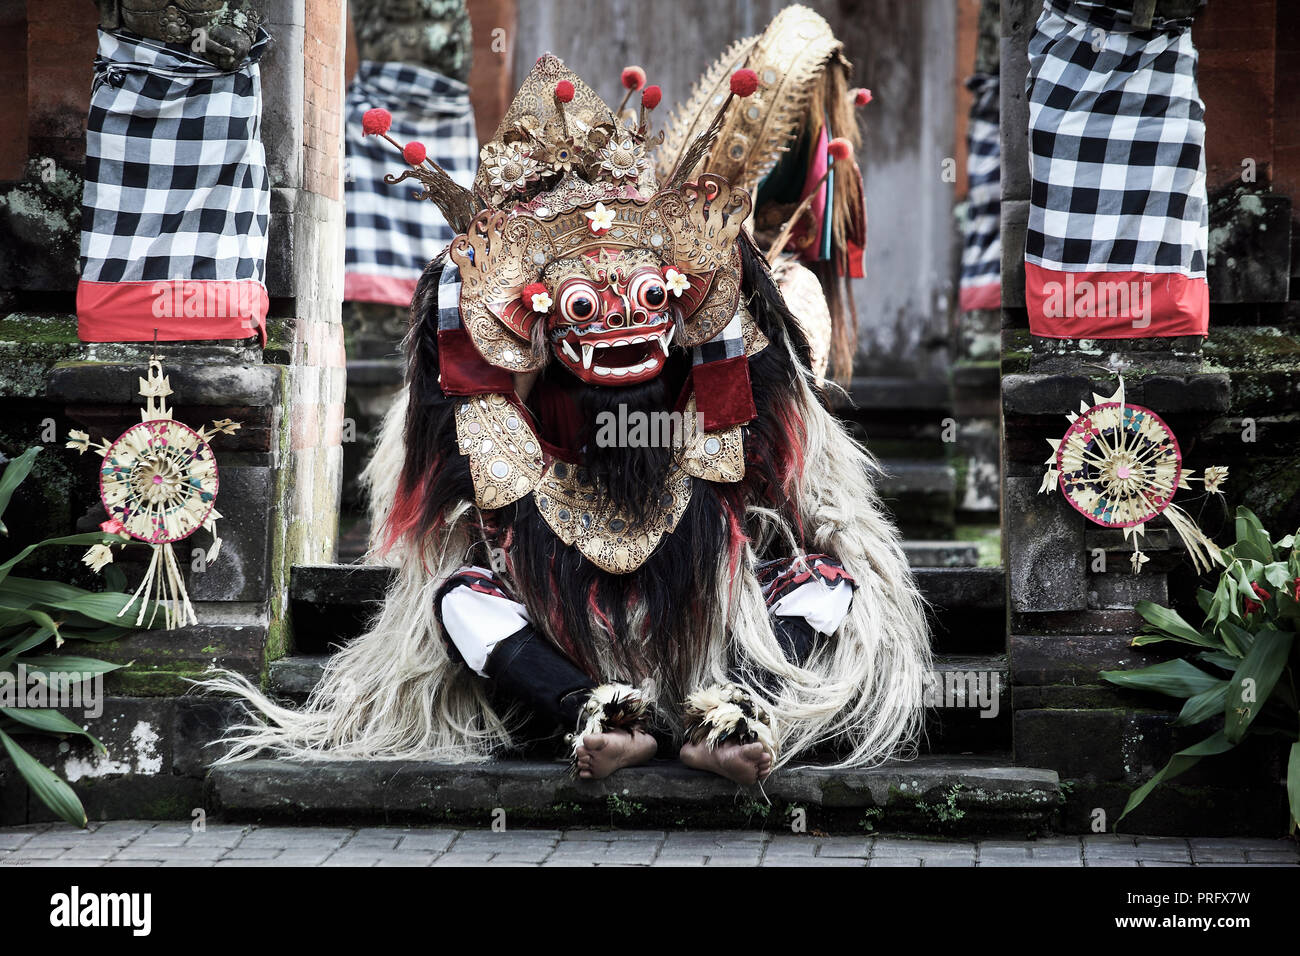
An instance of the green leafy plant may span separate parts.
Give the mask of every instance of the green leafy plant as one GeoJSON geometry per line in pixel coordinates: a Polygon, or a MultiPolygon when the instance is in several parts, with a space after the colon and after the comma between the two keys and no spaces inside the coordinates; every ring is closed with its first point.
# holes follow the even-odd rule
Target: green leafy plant
{"type": "Polygon", "coordinates": [[[1300,552],[1295,534],[1273,542],[1257,517],[1246,508],[1238,508],[1235,518],[1236,543],[1223,551],[1224,565],[1215,591],[1199,589],[1197,601],[1206,618],[1199,628],[1191,626],[1176,611],[1143,600],[1135,607],[1149,625],[1132,643],[1135,647],[1173,640],[1199,649],[1189,658],[1178,658],[1137,670],[1101,672],[1102,678],[1118,686],[1160,693],[1185,700],[1174,726],[1222,722],[1222,727],[1203,740],[1174,754],[1164,767],[1131,795],[1117,824],[1158,786],[1196,765],[1202,758],[1230,751],[1250,735],[1278,735],[1290,741],[1286,780],[1291,833],[1300,819],[1300,709],[1297,705],[1297,623],[1300,619],[1300,552]]]}
{"type": "MultiPolygon", "coordinates": [[[[34,653],[52,642],[56,649],[69,639],[96,642],[110,641],[130,632],[117,615],[128,604],[129,594],[89,591],[65,583],[21,577],[12,571],[39,548],[55,545],[121,545],[124,539],[101,531],[51,538],[23,548],[0,566],[0,681],[24,695],[28,685],[67,686],[69,682],[118,669],[119,665],[88,657],[34,653]],[[26,680],[19,682],[19,665],[26,680]]],[[[101,742],[56,709],[0,705],[0,746],[36,796],[59,817],[80,827],[88,822],[82,804],[69,785],[20,746],[14,735],[33,734],[87,737],[100,752],[106,750],[101,742]]],[[[0,476],[0,535],[9,535],[2,517],[15,491],[30,472],[40,448],[35,446],[7,464],[0,476]]],[[[110,568],[109,585],[119,587],[125,582],[119,569],[110,568]]]]}

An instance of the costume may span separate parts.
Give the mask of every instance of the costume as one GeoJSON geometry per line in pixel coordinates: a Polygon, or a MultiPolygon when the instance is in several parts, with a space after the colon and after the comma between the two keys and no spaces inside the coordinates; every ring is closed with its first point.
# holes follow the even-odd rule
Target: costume
{"type": "MultiPolygon", "coordinates": [[[[472,193],[404,146],[411,168],[391,180],[419,182],[460,235],[421,277],[412,308],[407,388],[388,416],[368,474],[378,555],[398,568],[394,583],[370,631],[334,656],[303,711],[280,707],[234,676],[208,683],[248,698],[266,720],[234,730],[230,761],[265,750],[293,757],[388,757],[462,761],[487,757],[556,728],[576,744],[584,732],[642,726],[668,743],[761,742],[779,765],[824,746],[835,764],[860,765],[895,755],[917,732],[930,649],[923,611],[896,536],[870,483],[871,460],[818,401],[802,335],[744,225],[751,211],[750,193],[721,175],[697,172],[730,112],[765,95],[761,72],[737,70],[716,116],[660,181],[647,155],[656,87],[645,88],[637,115],[612,110],[556,57],[539,58],[483,155],[472,193]]],[[[379,136],[388,128],[379,115],[366,121],[379,136]]]]}
{"type": "Polygon", "coordinates": [[[667,126],[655,167],[662,178],[670,173],[695,137],[707,128],[727,90],[732,71],[743,66],[756,71],[764,90],[724,118],[717,144],[697,171],[714,173],[749,191],[755,203],[750,228],[772,267],[775,280],[810,344],[812,369],[819,382],[829,374],[840,383],[848,382],[856,343],[856,315],[847,280],[864,276],[866,216],[861,172],[852,156],[830,166],[826,147],[835,138],[845,139],[854,154],[861,148],[861,135],[853,109],[870,101],[870,90],[848,88],[851,66],[825,18],[805,6],[795,5],[783,9],[761,34],[737,41],[703,74],[667,126]]]}

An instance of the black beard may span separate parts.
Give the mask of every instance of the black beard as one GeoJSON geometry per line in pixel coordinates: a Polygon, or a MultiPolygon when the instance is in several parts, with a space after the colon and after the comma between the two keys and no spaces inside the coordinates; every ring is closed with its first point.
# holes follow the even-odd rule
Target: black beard
{"type": "Polygon", "coordinates": [[[639,524],[655,511],[672,459],[674,449],[666,445],[627,446],[617,443],[603,447],[596,441],[603,413],[609,413],[615,422],[635,421],[638,416],[669,411],[668,389],[664,375],[640,384],[621,387],[596,386],[579,381],[574,393],[585,424],[585,463],[602,502],[611,506],[624,518],[639,524]]]}

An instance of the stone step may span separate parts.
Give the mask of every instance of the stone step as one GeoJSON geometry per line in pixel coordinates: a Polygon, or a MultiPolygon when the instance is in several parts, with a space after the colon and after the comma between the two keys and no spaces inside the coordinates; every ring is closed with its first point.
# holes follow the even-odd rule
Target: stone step
{"type": "MultiPolygon", "coordinates": [[[[377,565],[296,565],[291,572],[290,597],[293,604],[295,648],[301,653],[320,653],[359,634],[383,597],[394,569],[377,565]]],[[[921,592],[930,605],[936,652],[973,654],[1005,652],[1005,571],[998,567],[933,567],[913,569],[913,575],[921,592]]]]}
{"type": "MultiPolygon", "coordinates": [[[[937,657],[930,687],[925,735],[921,745],[923,752],[977,754],[1006,751],[1011,748],[1011,713],[1007,658],[1003,655],[942,655],[937,657]]],[[[301,704],[319,681],[330,655],[326,653],[292,655],[270,663],[268,670],[268,688],[274,696],[301,704]]]]}
{"type": "Polygon", "coordinates": [[[875,481],[883,503],[906,538],[952,538],[956,525],[956,508],[958,495],[956,470],[946,460],[881,457],[880,464],[883,473],[875,481]]]}
{"type": "Polygon", "coordinates": [[[868,769],[832,770],[809,766],[791,766],[773,775],[760,790],[745,791],[722,779],[665,759],[626,769],[601,782],[572,779],[563,763],[507,760],[455,765],[418,761],[294,761],[259,759],[216,768],[209,777],[210,798],[226,819],[308,823],[338,821],[429,822],[487,827],[499,822],[509,827],[613,825],[644,829],[788,827],[802,808],[809,829],[866,834],[870,831],[1027,834],[1050,831],[1063,798],[1055,771],[1011,766],[1005,756],[986,757],[923,757],[868,769]]]}
{"type": "Polygon", "coordinates": [[[848,389],[850,399],[855,410],[869,415],[884,410],[900,410],[911,413],[920,410],[940,412],[951,408],[952,400],[951,390],[946,381],[938,378],[925,379],[858,376],[852,379],[848,389]]]}
{"type": "Polygon", "coordinates": [[[972,568],[978,566],[979,550],[976,544],[962,541],[942,540],[905,540],[902,545],[909,564],[912,568],[972,568]]]}

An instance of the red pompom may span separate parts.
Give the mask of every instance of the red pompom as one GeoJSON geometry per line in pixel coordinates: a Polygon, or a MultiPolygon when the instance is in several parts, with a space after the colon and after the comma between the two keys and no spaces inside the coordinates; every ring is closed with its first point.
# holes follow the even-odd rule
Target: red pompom
{"type": "Polygon", "coordinates": [[[573,83],[567,80],[562,80],[556,83],[555,91],[555,95],[558,100],[563,103],[567,103],[573,100],[575,93],[575,89],[573,83]]]}
{"type": "Polygon", "coordinates": [[[647,79],[644,69],[639,66],[634,65],[623,68],[621,75],[621,80],[624,87],[630,90],[637,90],[641,89],[645,86],[647,79]]]}
{"type": "Polygon", "coordinates": [[[391,114],[387,110],[380,108],[375,108],[366,111],[363,115],[362,122],[364,135],[375,135],[387,133],[391,126],[392,122],[391,114]]]}
{"type": "Polygon", "coordinates": [[[852,154],[852,145],[845,139],[838,137],[829,141],[827,149],[832,161],[848,160],[852,154]]]}
{"type": "Polygon", "coordinates": [[[405,145],[403,152],[403,157],[406,162],[413,166],[419,166],[425,161],[427,154],[426,147],[421,143],[417,141],[413,141],[405,145]]]}
{"type": "Polygon", "coordinates": [[[751,95],[758,89],[759,81],[756,71],[743,67],[732,74],[730,82],[730,91],[737,96],[743,98],[751,95]]]}
{"type": "Polygon", "coordinates": [[[864,88],[860,88],[855,91],[854,98],[855,105],[859,107],[865,106],[871,102],[873,98],[872,93],[869,89],[864,88]]]}
{"type": "Polygon", "coordinates": [[[662,97],[662,91],[660,86],[656,85],[645,87],[645,89],[642,93],[641,102],[644,107],[649,110],[653,110],[660,104],[662,97]]]}

